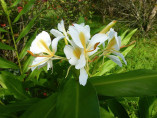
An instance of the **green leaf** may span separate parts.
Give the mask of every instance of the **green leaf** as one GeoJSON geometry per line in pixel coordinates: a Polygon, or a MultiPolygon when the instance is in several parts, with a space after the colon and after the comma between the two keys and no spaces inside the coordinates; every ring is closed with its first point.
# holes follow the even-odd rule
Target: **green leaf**
{"type": "Polygon", "coordinates": [[[14,75],[8,72],[2,71],[0,75],[0,84],[1,84],[3,88],[7,88],[14,96],[15,98],[19,99],[23,99],[28,98],[26,94],[25,89],[24,89],[21,81],[15,78],[18,78],[14,75]]]}
{"type": "Polygon", "coordinates": [[[18,69],[18,66],[16,64],[5,59],[0,57],[0,68],[7,68],[18,69]]]}
{"type": "Polygon", "coordinates": [[[153,108],[153,104],[156,99],[156,97],[148,96],[146,97],[141,97],[139,101],[139,118],[151,118],[151,117],[152,113],[151,115],[153,108]]]}
{"type": "Polygon", "coordinates": [[[98,99],[94,88],[93,87],[89,81],[86,85],[87,86],[84,86],[80,85],[78,81],[75,80],[70,78],[65,84],[64,86],[59,93],[56,106],[57,111],[56,114],[57,118],[100,118],[99,107],[98,99]]]}
{"type": "Polygon", "coordinates": [[[96,90],[98,94],[106,96],[123,96],[127,97],[142,96],[146,96],[157,95],[157,91],[156,87],[157,83],[157,73],[156,71],[148,70],[134,70],[136,71],[125,72],[127,73],[115,74],[107,76],[101,76],[93,77],[90,79],[89,79],[92,83],[96,90]]]}
{"type": "Polygon", "coordinates": [[[108,100],[106,101],[110,109],[113,113],[115,117],[120,118],[129,118],[128,114],[126,110],[124,108],[116,99],[111,99],[113,100],[108,100]]]}
{"type": "Polygon", "coordinates": [[[33,26],[34,24],[34,22],[38,16],[38,15],[34,17],[28,24],[22,31],[19,36],[17,40],[16,39],[16,43],[22,39],[30,30],[33,26]]]}
{"type": "Polygon", "coordinates": [[[32,7],[35,1],[36,0],[30,0],[25,6],[23,9],[14,20],[13,23],[17,22],[22,15],[27,13],[32,7]]]}
{"type": "Polygon", "coordinates": [[[21,0],[16,0],[12,5],[11,7],[15,7],[21,0]]]}
{"type": "Polygon", "coordinates": [[[3,9],[7,16],[9,15],[9,14],[6,2],[4,1],[6,0],[0,0],[1,1],[1,5],[3,9]]]}
{"type": "Polygon", "coordinates": [[[101,117],[99,118],[115,118],[113,114],[112,114],[108,111],[101,107],[100,108],[100,115],[101,117]]]}
{"type": "Polygon", "coordinates": [[[6,115],[12,113],[17,113],[15,112],[23,111],[27,109],[34,104],[40,101],[39,100],[38,98],[33,98],[31,99],[25,99],[22,101],[18,101],[12,104],[11,104],[0,106],[0,114],[3,115],[1,114],[6,115]]]}
{"type": "Polygon", "coordinates": [[[127,45],[127,44],[130,40],[133,35],[137,30],[138,29],[136,29],[132,30],[126,37],[125,35],[125,39],[124,37],[121,43],[121,45],[127,45]]]}
{"type": "Polygon", "coordinates": [[[0,32],[9,32],[7,31],[0,27],[0,32]]]}
{"type": "Polygon", "coordinates": [[[9,50],[14,50],[14,48],[10,46],[0,42],[0,49],[9,50]]]}
{"type": "Polygon", "coordinates": [[[30,107],[20,118],[53,118],[55,114],[55,110],[56,102],[57,94],[54,94],[49,97],[43,100],[42,100],[35,104],[30,107]]]}
{"type": "Polygon", "coordinates": [[[26,44],[19,55],[20,60],[21,59],[27,54],[27,49],[28,51],[30,47],[32,42],[35,38],[37,34],[37,31],[36,31],[26,44]]]}
{"type": "Polygon", "coordinates": [[[85,21],[84,17],[82,16],[80,16],[77,23],[80,24],[80,23],[84,23],[85,21]]]}
{"type": "MultiPolygon", "coordinates": [[[[100,76],[108,72],[116,66],[117,66],[117,64],[111,60],[109,60],[107,61],[99,67],[99,72],[98,72],[92,76],[100,76]]],[[[124,57],[132,50],[135,45],[136,44],[132,45],[125,49],[122,53],[124,57]]],[[[95,68],[95,70],[96,70],[96,69],[95,68]]]]}
{"type": "MultiPolygon", "coordinates": [[[[11,95],[11,94],[7,89],[1,88],[0,89],[0,97],[4,97],[6,95],[11,95]]],[[[0,109],[0,111],[1,111],[1,110],[0,109]]]]}
{"type": "Polygon", "coordinates": [[[121,34],[121,36],[120,36],[122,40],[123,40],[125,36],[128,31],[127,29],[126,31],[121,34]]]}
{"type": "Polygon", "coordinates": [[[29,67],[34,59],[33,55],[32,57],[31,55],[24,63],[23,69],[23,73],[27,72],[29,69],[29,67]]]}

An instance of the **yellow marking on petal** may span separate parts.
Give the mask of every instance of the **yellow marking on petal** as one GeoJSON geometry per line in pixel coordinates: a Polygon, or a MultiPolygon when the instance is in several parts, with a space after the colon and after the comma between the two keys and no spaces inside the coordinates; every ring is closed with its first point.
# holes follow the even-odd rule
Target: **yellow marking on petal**
{"type": "Polygon", "coordinates": [[[114,45],[116,45],[117,42],[116,41],[115,37],[111,39],[107,47],[107,49],[112,49],[114,45]]]}
{"type": "Polygon", "coordinates": [[[35,67],[40,65],[45,62],[49,60],[49,58],[47,58],[37,64],[29,66],[30,67],[35,67]]]}
{"type": "Polygon", "coordinates": [[[83,32],[80,32],[79,37],[82,44],[85,50],[86,46],[86,42],[85,37],[83,32]]]}
{"type": "Polygon", "coordinates": [[[81,54],[81,52],[79,48],[75,48],[73,52],[73,53],[75,56],[76,57],[79,59],[81,54]]]}
{"type": "Polygon", "coordinates": [[[45,52],[51,55],[52,53],[48,46],[46,45],[45,41],[41,39],[41,40],[38,41],[40,42],[37,42],[38,47],[43,48],[44,48],[45,52]]]}

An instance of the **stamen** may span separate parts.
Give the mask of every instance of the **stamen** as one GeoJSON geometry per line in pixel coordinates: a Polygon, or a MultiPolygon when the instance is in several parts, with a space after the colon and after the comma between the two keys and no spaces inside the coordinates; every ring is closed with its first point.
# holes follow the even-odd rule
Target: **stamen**
{"type": "Polygon", "coordinates": [[[35,57],[53,57],[54,56],[53,52],[51,55],[37,55],[32,53],[31,51],[27,50],[28,53],[35,57]]]}
{"type": "Polygon", "coordinates": [[[99,44],[101,42],[99,42],[94,45],[94,49],[87,52],[91,52],[95,50],[99,44]]]}

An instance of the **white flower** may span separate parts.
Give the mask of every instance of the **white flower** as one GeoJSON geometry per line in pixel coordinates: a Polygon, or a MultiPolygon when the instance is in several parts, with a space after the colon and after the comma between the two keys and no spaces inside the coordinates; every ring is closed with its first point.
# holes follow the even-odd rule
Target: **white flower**
{"type": "Polygon", "coordinates": [[[111,28],[109,32],[107,33],[109,38],[108,40],[108,44],[106,48],[106,52],[105,50],[104,55],[105,55],[120,66],[121,68],[122,66],[122,64],[119,58],[117,57],[118,56],[120,57],[121,57],[125,64],[127,65],[127,63],[123,55],[119,52],[121,44],[121,37],[119,36],[117,36],[117,32],[113,31],[115,30],[111,28]],[[115,54],[113,55],[106,55],[108,53],[110,53],[115,54]],[[114,55],[117,55],[117,56],[114,56],[114,55]]]}
{"type": "Polygon", "coordinates": [[[65,38],[66,45],[67,43],[66,38],[69,42],[69,38],[65,29],[64,22],[62,19],[60,23],[58,23],[58,30],[54,29],[51,29],[50,32],[51,33],[56,37],[63,37],[64,38],[65,36],[66,40],[65,38]]]}
{"type": "Polygon", "coordinates": [[[57,50],[58,41],[63,37],[58,37],[54,39],[53,40],[51,43],[51,39],[48,33],[44,31],[41,32],[41,33],[37,35],[35,39],[32,43],[30,49],[30,51],[26,51],[32,55],[32,56],[36,57],[33,61],[32,65],[30,66],[32,71],[36,68],[38,67],[39,68],[45,66],[47,63],[47,69],[48,71],[51,67],[52,68],[53,65],[52,60],[56,59],[60,59],[59,58],[55,56],[55,53],[57,50]],[[50,47],[51,44],[52,48],[52,52],[49,47],[50,47]]]}
{"type": "Polygon", "coordinates": [[[89,56],[93,54],[99,49],[98,46],[99,45],[103,43],[103,42],[107,40],[107,36],[104,34],[97,34],[92,37],[90,41],[90,27],[88,25],[80,24],[74,24],[74,26],[70,26],[69,29],[69,34],[71,35],[72,39],[70,43],[72,44],[70,45],[66,45],[64,49],[64,52],[71,65],[75,65],[76,70],[77,69],[80,69],[80,73],[79,80],[80,84],[84,86],[86,84],[88,77],[88,75],[85,69],[86,64],[88,68],[88,64],[89,56]]]}

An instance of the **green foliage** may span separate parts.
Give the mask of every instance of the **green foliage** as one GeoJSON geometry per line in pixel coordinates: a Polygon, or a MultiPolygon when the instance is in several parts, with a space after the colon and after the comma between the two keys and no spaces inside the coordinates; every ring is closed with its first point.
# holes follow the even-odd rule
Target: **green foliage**
{"type": "Polygon", "coordinates": [[[129,72],[112,75],[104,76],[99,76],[91,78],[90,80],[96,89],[97,93],[101,95],[108,96],[120,96],[118,97],[127,96],[133,96],[131,97],[140,96],[147,96],[156,95],[157,93],[156,87],[157,81],[157,73],[156,71],[146,70],[134,70],[136,71],[131,71],[129,72]]]}
{"type": "Polygon", "coordinates": [[[100,118],[99,108],[98,99],[95,90],[91,84],[89,83],[84,87],[80,85],[79,85],[78,81],[77,81],[73,79],[69,79],[65,84],[64,86],[59,92],[56,108],[57,109],[56,116],[57,114],[57,118],[88,118],[100,118]],[[69,112],[70,111],[72,112],[69,112]]]}
{"type": "Polygon", "coordinates": [[[14,50],[14,48],[10,46],[0,42],[0,49],[9,50],[14,50]]]}
{"type": "Polygon", "coordinates": [[[16,64],[5,59],[0,57],[0,68],[7,68],[18,69],[18,66],[16,64]]]}

